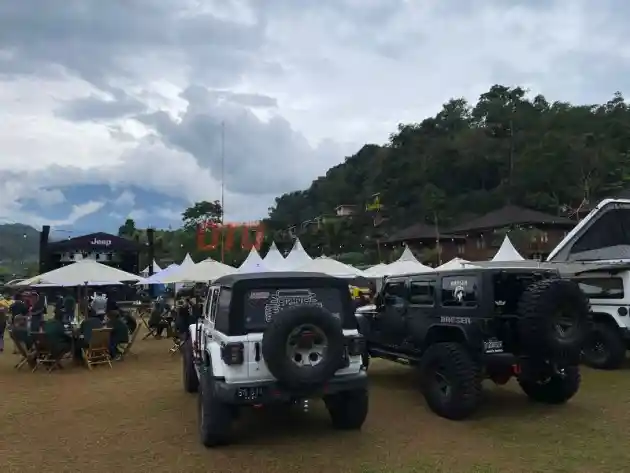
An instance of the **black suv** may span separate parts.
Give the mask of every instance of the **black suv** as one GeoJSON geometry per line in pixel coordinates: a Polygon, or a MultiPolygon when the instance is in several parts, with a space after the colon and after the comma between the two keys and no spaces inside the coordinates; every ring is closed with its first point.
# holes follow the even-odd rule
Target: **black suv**
{"type": "Polygon", "coordinates": [[[367,370],[370,357],[378,357],[419,367],[422,388],[429,407],[438,415],[454,420],[466,418],[477,409],[481,396],[482,379],[488,378],[498,384],[506,384],[514,375],[525,393],[535,401],[554,404],[564,403],[578,392],[580,382],[579,361],[581,347],[590,326],[588,302],[577,284],[569,280],[561,279],[555,270],[523,268],[513,269],[486,268],[472,268],[387,278],[376,300],[376,311],[357,311],[359,327],[367,342],[364,364],[367,370]]]}

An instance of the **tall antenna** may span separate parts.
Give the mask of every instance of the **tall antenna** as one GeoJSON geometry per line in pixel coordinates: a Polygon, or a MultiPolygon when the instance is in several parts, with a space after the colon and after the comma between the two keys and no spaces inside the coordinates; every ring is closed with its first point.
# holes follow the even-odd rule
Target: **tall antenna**
{"type": "Polygon", "coordinates": [[[221,123],[221,211],[222,209],[221,218],[221,262],[224,263],[225,253],[225,238],[224,217],[225,213],[224,200],[225,166],[225,123],[223,120],[221,123]]]}

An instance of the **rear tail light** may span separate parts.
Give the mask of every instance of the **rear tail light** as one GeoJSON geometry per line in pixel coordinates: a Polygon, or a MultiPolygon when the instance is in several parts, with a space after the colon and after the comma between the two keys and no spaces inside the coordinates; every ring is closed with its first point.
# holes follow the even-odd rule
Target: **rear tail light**
{"type": "Polygon", "coordinates": [[[352,337],[346,339],[346,342],[348,350],[348,356],[358,356],[364,353],[365,349],[365,341],[363,337],[352,337]]]}
{"type": "Polygon", "coordinates": [[[241,343],[229,343],[222,346],[221,351],[221,356],[224,363],[228,365],[234,365],[243,364],[244,360],[244,345],[241,343]]]}

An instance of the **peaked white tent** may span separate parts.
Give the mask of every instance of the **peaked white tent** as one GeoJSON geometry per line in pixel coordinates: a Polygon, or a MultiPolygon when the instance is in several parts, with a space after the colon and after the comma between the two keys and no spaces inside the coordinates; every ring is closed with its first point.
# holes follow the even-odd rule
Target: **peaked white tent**
{"type": "Polygon", "coordinates": [[[266,267],[272,270],[280,271],[288,269],[286,263],[284,256],[281,254],[276,245],[274,241],[262,261],[266,267]]]}
{"type": "Polygon", "coordinates": [[[433,271],[434,269],[419,262],[407,246],[398,260],[385,266],[374,272],[374,274],[370,277],[379,277],[400,275],[429,272],[433,271]]]}
{"type": "Polygon", "coordinates": [[[363,271],[367,278],[368,277],[379,277],[380,272],[388,265],[384,263],[379,263],[363,271]]]}
{"type": "Polygon", "coordinates": [[[143,279],[139,276],[99,263],[93,260],[85,259],[39,275],[21,282],[16,285],[21,286],[29,286],[35,284],[46,284],[64,286],[97,285],[115,284],[124,281],[138,281],[143,279]]]}
{"type": "Polygon", "coordinates": [[[478,266],[473,265],[467,260],[457,257],[456,257],[434,269],[437,271],[454,270],[466,268],[477,268],[478,266]]]}
{"type": "Polygon", "coordinates": [[[518,252],[515,248],[507,235],[506,235],[504,239],[500,248],[491,261],[496,262],[503,262],[524,261],[524,259],[518,252]]]}
{"type": "Polygon", "coordinates": [[[222,263],[209,258],[199,263],[183,267],[160,278],[160,283],[167,284],[181,282],[206,282],[214,280],[222,276],[236,272],[236,269],[231,266],[222,263]]]}
{"type": "Polygon", "coordinates": [[[253,246],[250,251],[250,252],[245,260],[237,270],[238,273],[242,273],[265,272],[272,270],[266,266],[263,261],[255,247],[253,246]]]}
{"type": "Polygon", "coordinates": [[[195,263],[191,257],[189,253],[187,253],[184,258],[181,264],[180,263],[180,267],[184,267],[194,265],[195,263]]]}
{"type": "MultiPolygon", "coordinates": [[[[162,270],[155,260],[154,259],[152,264],[153,274],[155,274],[161,271],[162,270]]],[[[148,265],[141,273],[141,274],[143,277],[147,277],[148,276],[150,271],[149,272],[150,267],[148,265]]]]}
{"type": "Polygon", "coordinates": [[[171,264],[171,265],[147,278],[142,281],[142,284],[150,285],[155,284],[163,284],[162,279],[179,270],[180,266],[176,264],[171,264]]]}
{"type": "Polygon", "coordinates": [[[313,260],[304,249],[300,242],[299,238],[296,238],[294,245],[292,249],[285,259],[285,267],[292,270],[299,268],[308,264],[313,260]]]}
{"type": "Polygon", "coordinates": [[[317,272],[340,278],[347,278],[366,277],[362,271],[354,267],[325,256],[315,259],[298,269],[299,271],[306,272],[317,272]]]}

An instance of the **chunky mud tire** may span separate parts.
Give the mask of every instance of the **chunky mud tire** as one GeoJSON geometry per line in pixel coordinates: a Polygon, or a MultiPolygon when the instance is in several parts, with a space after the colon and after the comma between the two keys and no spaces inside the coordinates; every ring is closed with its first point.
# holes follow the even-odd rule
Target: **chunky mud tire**
{"type": "Polygon", "coordinates": [[[194,362],[191,339],[184,342],[182,353],[182,379],[185,392],[190,393],[196,393],[199,389],[199,381],[197,373],[194,366],[194,362]]]}
{"type": "Polygon", "coordinates": [[[367,416],[369,408],[368,395],[367,388],[358,390],[346,391],[327,396],[323,399],[329,412],[331,419],[334,428],[342,430],[359,430],[362,426],[367,416]]]}
{"type": "Polygon", "coordinates": [[[570,366],[563,369],[561,373],[555,373],[545,379],[536,380],[532,379],[523,379],[519,377],[518,381],[520,386],[523,391],[532,401],[547,404],[564,404],[578,392],[581,381],[579,366],[570,366]]]}
{"type": "Polygon", "coordinates": [[[233,406],[228,405],[221,402],[215,396],[211,380],[205,375],[199,386],[198,401],[198,424],[200,439],[202,444],[207,447],[213,447],[230,444],[231,439],[231,429],[234,417],[233,412],[233,406]]]}
{"type": "Polygon", "coordinates": [[[589,332],[591,323],[588,300],[575,281],[555,278],[538,281],[532,284],[524,291],[519,302],[518,309],[519,317],[518,326],[521,339],[527,352],[548,357],[562,357],[568,359],[578,359],[589,332]]]}
{"type": "Polygon", "coordinates": [[[438,343],[428,348],[420,364],[421,380],[422,391],[429,407],[433,412],[442,417],[453,420],[461,420],[470,416],[477,410],[481,400],[482,392],[482,380],[480,367],[471,357],[465,347],[457,343],[438,343]]]}
{"type": "Polygon", "coordinates": [[[612,370],[620,368],[625,360],[626,356],[626,344],[622,337],[618,328],[608,324],[598,323],[594,325],[585,342],[582,357],[583,361],[586,365],[596,369],[608,370],[612,370]]]}

